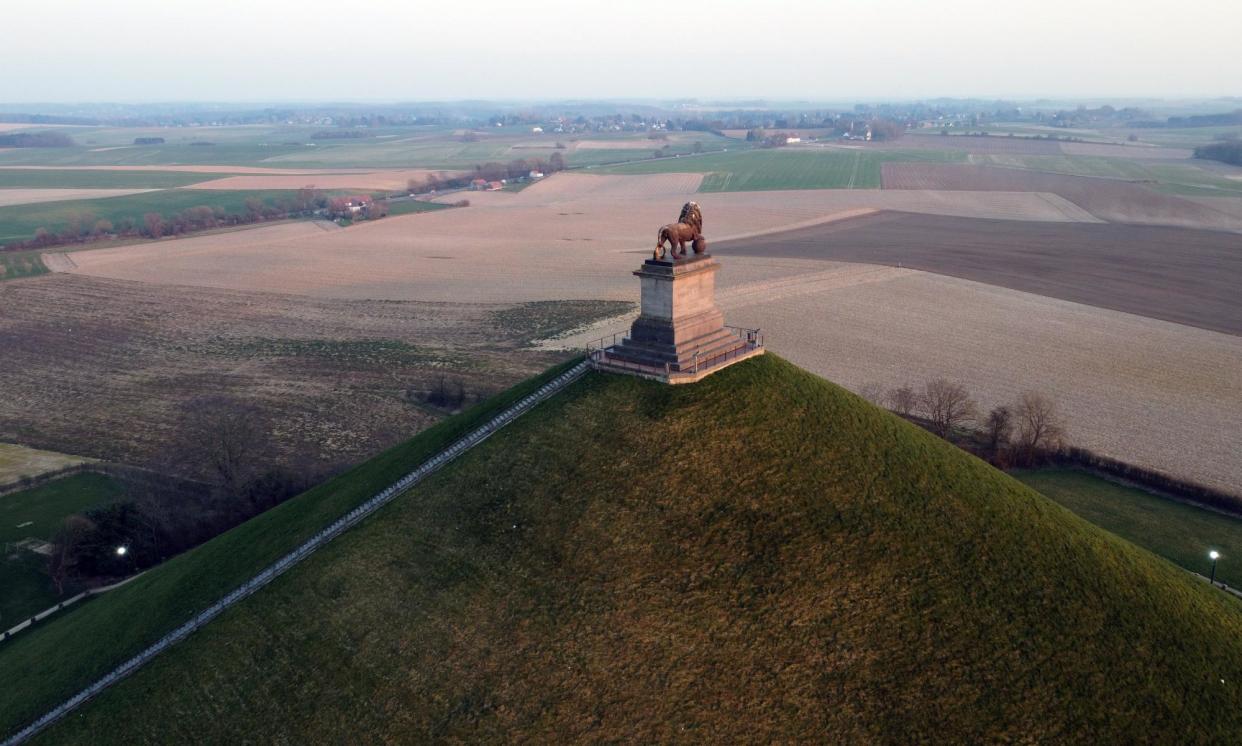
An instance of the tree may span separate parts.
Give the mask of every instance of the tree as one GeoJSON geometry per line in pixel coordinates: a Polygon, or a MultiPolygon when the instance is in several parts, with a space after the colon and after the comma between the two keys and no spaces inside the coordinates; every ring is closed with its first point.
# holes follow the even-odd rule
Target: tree
{"type": "Polygon", "coordinates": [[[1053,400],[1040,392],[1026,391],[1021,394],[1015,409],[1017,444],[1026,463],[1032,463],[1042,454],[1060,447],[1066,431],[1053,400]]]}
{"type": "Polygon", "coordinates": [[[890,409],[902,416],[908,416],[917,409],[919,402],[919,394],[907,384],[888,391],[885,398],[890,409]]]}
{"type": "Polygon", "coordinates": [[[150,212],[144,215],[145,233],[152,238],[160,238],[164,232],[164,222],[161,214],[150,212]]]}
{"type": "Polygon", "coordinates": [[[73,514],[66,518],[52,540],[54,549],[48,560],[48,571],[59,596],[64,594],[66,584],[77,577],[83,549],[88,545],[95,528],[93,523],[83,515],[73,514]]]}
{"type": "Polygon", "coordinates": [[[564,156],[559,152],[553,152],[549,158],[548,173],[563,171],[566,167],[564,156]]]}
{"type": "Polygon", "coordinates": [[[883,385],[873,382],[862,385],[858,390],[857,394],[864,399],[878,406],[886,406],[887,402],[887,398],[883,385]]]}
{"type": "Polygon", "coordinates": [[[95,222],[91,234],[93,238],[99,238],[113,231],[113,224],[109,221],[105,219],[100,219],[95,222]]]}
{"type": "Polygon", "coordinates": [[[891,120],[883,119],[873,119],[868,123],[872,133],[872,138],[877,141],[896,140],[905,134],[905,125],[891,120]]]}
{"type": "Polygon", "coordinates": [[[985,421],[985,431],[988,438],[989,452],[995,457],[1004,446],[1008,445],[1013,427],[1013,419],[1012,410],[1007,406],[1002,405],[994,408],[990,411],[985,421]]]}
{"type": "Polygon", "coordinates": [[[940,378],[936,378],[926,383],[920,397],[920,411],[930,423],[934,432],[946,439],[955,428],[973,421],[975,417],[976,405],[962,385],[940,378]]]}
{"type": "Polygon", "coordinates": [[[184,405],[183,437],[186,445],[184,455],[195,462],[199,468],[212,474],[226,496],[233,497],[240,495],[244,485],[254,477],[267,444],[268,431],[255,408],[236,400],[221,396],[202,396],[191,400],[184,405]]]}

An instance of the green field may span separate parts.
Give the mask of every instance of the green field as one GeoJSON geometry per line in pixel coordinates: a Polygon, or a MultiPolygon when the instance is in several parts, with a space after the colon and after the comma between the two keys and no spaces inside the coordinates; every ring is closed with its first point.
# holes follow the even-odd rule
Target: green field
{"type": "Polygon", "coordinates": [[[662,159],[592,170],[603,173],[632,174],[670,173],[706,173],[700,192],[753,191],[791,189],[880,188],[881,164],[888,161],[915,162],[952,162],[964,160],[966,155],[960,152],[927,150],[875,151],[840,149],[783,148],[746,151],[662,159]]]}
{"type": "MultiPolygon", "coordinates": [[[[0,252],[0,281],[17,279],[45,274],[48,272],[38,251],[22,251],[20,252],[0,252]]],[[[0,238],[0,243],[5,239],[0,238]]]]}
{"type": "MultiPolygon", "coordinates": [[[[86,473],[69,476],[32,489],[0,496],[0,545],[27,538],[51,539],[65,516],[120,498],[124,489],[115,480],[103,475],[86,473]]],[[[0,555],[0,629],[5,629],[55,604],[59,599],[44,569],[45,559],[25,552],[0,555]]]]}
{"type": "Polygon", "coordinates": [[[1131,159],[1120,157],[1008,155],[974,156],[972,161],[977,163],[1045,172],[1146,182],[1163,191],[1222,196],[1242,196],[1242,181],[1227,178],[1196,166],[1177,163],[1167,163],[1157,160],[1131,159]]]}
{"type": "Polygon", "coordinates": [[[113,189],[136,188],[150,188],[154,189],[179,187],[212,179],[225,177],[230,174],[210,174],[164,171],[78,170],[38,169],[0,169],[0,189],[23,188],[45,188],[49,189],[72,188],[113,189]]]}
{"type": "Polygon", "coordinates": [[[1206,553],[1214,548],[1224,555],[1217,568],[1217,578],[1232,585],[1242,586],[1242,519],[1162,497],[1140,489],[1124,486],[1081,471],[1065,469],[1047,469],[1016,473],[1018,479],[1096,525],[1168,559],[1184,568],[1207,576],[1211,567],[1206,553]]]}
{"type": "Polygon", "coordinates": [[[227,213],[245,213],[247,199],[256,198],[273,205],[276,200],[295,196],[295,190],[193,190],[170,189],[123,196],[81,200],[72,200],[0,207],[0,244],[30,239],[41,226],[54,233],[64,228],[76,216],[89,228],[97,219],[107,219],[115,225],[128,218],[141,227],[145,213],[154,212],[168,218],[185,209],[202,206],[221,209],[227,213]]]}
{"type": "Polygon", "coordinates": [[[65,477],[31,489],[0,496],[0,543],[29,538],[50,539],[66,516],[93,506],[109,502],[123,494],[123,488],[117,481],[105,475],[90,473],[83,473],[65,477]],[[19,528],[20,524],[31,524],[19,528]]]}
{"type": "MultiPolygon", "coordinates": [[[[793,741],[818,732],[844,742],[1196,742],[1227,741],[1242,727],[1237,688],[1242,680],[1242,607],[1161,559],[1090,524],[975,458],[825,381],[770,355],[729,368],[694,386],[674,387],[595,373],[545,403],[49,731],[47,743],[518,741],[793,741]]],[[[24,685],[0,701],[0,733],[11,729],[205,603],[462,431],[473,411],[247,523],[0,650],[0,669],[24,685]]]]}
{"type": "Polygon", "coordinates": [[[451,207],[451,205],[410,199],[405,199],[389,202],[389,216],[396,216],[400,215],[434,211],[451,207]]]}
{"type": "Polygon", "coordinates": [[[690,153],[697,141],[708,151],[726,146],[742,147],[735,141],[706,132],[673,132],[664,140],[650,140],[650,149],[573,149],[575,140],[616,141],[648,140],[646,135],[625,133],[536,134],[522,128],[478,132],[475,141],[467,142],[454,129],[438,127],[387,127],[366,131],[364,137],[353,139],[317,139],[312,136],[325,128],[314,126],[235,126],[183,128],[123,128],[89,127],[63,129],[79,144],[74,147],[0,150],[0,165],[98,166],[153,165],[221,165],[316,168],[371,167],[377,168],[416,167],[447,169],[468,169],[478,164],[533,158],[550,158],[558,141],[567,146],[560,151],[573,166],[606,163],[650,156],[653,151],[668,143],[672,152],[690,153]],[[132,146],[135,137],[164,137],[165,145],[132,146]],[[191,145],[195,142],[208,142],[212,145],[191,145]]]}

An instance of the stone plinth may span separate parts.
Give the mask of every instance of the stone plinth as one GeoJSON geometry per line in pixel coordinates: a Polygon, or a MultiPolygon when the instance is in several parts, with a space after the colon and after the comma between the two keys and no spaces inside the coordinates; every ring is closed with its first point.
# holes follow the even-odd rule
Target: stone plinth
{"type": "Polygon", "coordinates": [[[720,264],[709,255],[699,255],[676,261],[647,260],[635,274],[641,282],[641,312],[626,339],[592,355],[599,368],[633,373],[672,382],[688,379],[696,380],[711,370],[762,352],[761,340],[757,330],[735,330],[725,326],[723,316],[714,301],[715,276],[720,264]]]}

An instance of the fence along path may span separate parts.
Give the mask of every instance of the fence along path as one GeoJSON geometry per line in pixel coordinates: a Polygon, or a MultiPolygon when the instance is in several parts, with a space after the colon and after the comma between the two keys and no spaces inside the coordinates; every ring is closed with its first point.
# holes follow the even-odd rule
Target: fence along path
{"type": "Polygon", "coordinates": [[[164,650],[181,641],[224,611],[266,585],[324,545],[494,433],[581,377],[589,370],[589,363],[584,360],[509,407],[491,420],[454,443],[385,489],[332,523],[298,547],[189,620],[84,689],[5,740],[1,746],[15,746],[25,741],[118,681],[132,673],[164,650]]]}

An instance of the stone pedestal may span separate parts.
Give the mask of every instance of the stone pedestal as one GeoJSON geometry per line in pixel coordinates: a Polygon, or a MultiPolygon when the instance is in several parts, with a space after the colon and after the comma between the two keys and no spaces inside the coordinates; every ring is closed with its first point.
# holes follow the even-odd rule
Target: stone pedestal
{"type": "Polygon", "coordinates": [[[632,326],[629,337],[594,356],[598,367],[644,375],[672,382],[688,379],[696,380],[711,370],[762,352],[762,343],[757,330],[735,330],[725,326],[723,316],[714,301],[715,276],[720,264],[709,255],[698,255],[675,261],[648,260],[634,273],[641,282],[641,314],[632,326]]]}

